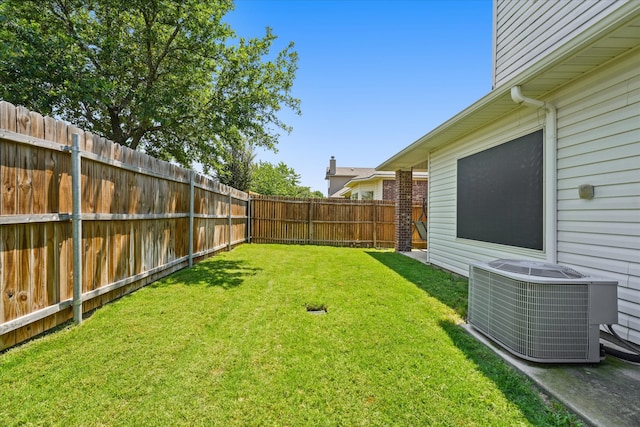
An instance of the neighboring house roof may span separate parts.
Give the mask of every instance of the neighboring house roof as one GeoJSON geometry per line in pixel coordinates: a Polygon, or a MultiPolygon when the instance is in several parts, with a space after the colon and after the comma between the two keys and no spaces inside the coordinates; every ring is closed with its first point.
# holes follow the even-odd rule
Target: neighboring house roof
{"type": "Polygon", "coordinates": [[[339,190],[330,195],[329,197],[345,197],[345,195],[350,193],[351,191],[351,189],[350,188],[345,186],[346,187],[343,187],[339,190]]]}
{"type": "MultiPolygon", "coordinates": [[[[377,171],[374,169],[372,174],[365,176],[361,176],[355,177],[346,183],[344,187],[351,187],[357,184],[386,178],[389,179],[395,179],[395,171],[377,171]]],[[[428,179],[428,172],[416,172],[412,175],[414,180],[419,179],[428,179]]]]}
{"type": "Polygon", "coordinates": [[[330,162],[330,166],[326,168],[325,180],[329,180],[329,191],[334,191],[327,196],[331,197],[343,197],[350,191],[345,185],[349,180],[363,176],[369,176],[375,172],[374,168],[342,167],[337,167],[335,163],[336,162],[335,157],[332,156],[330,162]]]}
{"type": "Polygon", "coordinates": [[[640,1],[630,1],[591,27],[522,72],[496,88],[479,100],[379,165],[376,169],[385,170],[395,170],[412,168],[416,170],[427,170],[428,153],[438,147],[452,142],[521,107],[511,99],[511,88],[520,85],[525,96],[536,99],[543,98],[552,91],[640,45],[640,1]]]}
{"type": "MultiPolygon", "coordinates": [[[[385,179],[388,180],[395,180],[395,172],[391,171],[376,171],[374,168],[372,173],[367,175],[357,176],[346,182],[342,188],[330,196],[333,197],[349,197],[352,191],[357,185],[362,184],[375,183],[385,179]]],[[[414,180],[425,180],[429,177],[427,172],[416,172],[412,175],[414,180]]]]}
{"type": "Polygon", "coordinates": [[[329,179],[331,177],[353,177],[364,176],[369,175],[375,172],[375,168],[368,168],[346,167],[336,167],[336,171],[333,175],[329,173],[329,168],[326,169],[326,174],[325,179],[329,179]]]}

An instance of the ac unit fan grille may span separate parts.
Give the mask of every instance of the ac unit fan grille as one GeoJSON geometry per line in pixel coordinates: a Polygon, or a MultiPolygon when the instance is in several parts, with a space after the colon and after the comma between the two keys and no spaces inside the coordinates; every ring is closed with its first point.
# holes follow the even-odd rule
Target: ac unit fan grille
{"type": "Polygon", "coordinates": [[[589,350],[588,301],[589,296],[587,284],[534,284],[524,281],[519,281],[477,268],[472,270],[473,286],[470,291],[469,322],[496,341],[518,353],[536,359],[587,359],[589,350]]]}
{"type": "Polygon", "coordinates": [[[575,279],[587,277],[585,275],[575,270],[568,267],[556,264],[544,263],[524,260],[504,259],[500,259],[488,263],[488,265],[498,270],[525,275],[540,277],[570,279],[575,279]]]}

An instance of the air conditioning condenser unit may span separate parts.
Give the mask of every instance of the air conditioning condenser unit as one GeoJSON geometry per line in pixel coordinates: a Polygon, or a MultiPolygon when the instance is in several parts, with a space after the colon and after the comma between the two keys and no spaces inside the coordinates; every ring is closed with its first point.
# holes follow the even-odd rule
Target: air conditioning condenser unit
{"type": "Polygon", "coordinates": [[[573,269],[556,264],[524,260],[501,259],[487,263],[475,263],[470,265],[469,280],[468,322],[477,330],[515,355],[531,361],[552,363],[585,362],[590,363],[602,361],[603,356],[600,347],[599,333],[600,325],[617,323],[617,282],[584,275],[573,269]]]}

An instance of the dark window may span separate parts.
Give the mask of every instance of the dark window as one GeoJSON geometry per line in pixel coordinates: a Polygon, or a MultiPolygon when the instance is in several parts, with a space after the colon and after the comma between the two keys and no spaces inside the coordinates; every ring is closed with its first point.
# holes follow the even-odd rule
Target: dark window
{"type": "Polygon", "coordinates": [[[457,236],[462,238],[541,250],[543,249],[543,134],[541,130],[470,156],[458,160],[457,169],[457,236]]]}

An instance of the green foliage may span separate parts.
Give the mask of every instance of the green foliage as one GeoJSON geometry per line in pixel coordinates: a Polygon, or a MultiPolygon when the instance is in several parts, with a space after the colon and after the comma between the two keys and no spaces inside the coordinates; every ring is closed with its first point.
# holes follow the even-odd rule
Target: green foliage
{"type": "Polygon", "coordinates": [[[217,168],[216,175],[220,182],[224,184],[243,191],[249,190],[253,177],[253,162],[255,155],[252,145],[240,140],[231,144],[222,151],[222,160],[221,165],[217,168]]]}
{"type": "Polygon", "coordinates": [[[307,198],[324,198],[325,196],[322,192],[317,190],[313,191],[310,190],[310,187],[299,187],[299,196],[296,197],[307,198]]]}
{"type": "Polygon", "coordinates": [[[550,402],[547,410],[547,414],[550,419],[550,425],[556,426],[569,427],[583,427],[584,425],[580,419],[575,415],[569,412],[561,405],[556,402],[550,402]]]}
{"type": "Polygon", "coordinates": [[[574,420],[556,403],[550,411],[533,385],[456,324],[461,320],[449,303],[458,304],[463,280],[455,280],[456,291],[445,290],[452,284],[450,275],[390,251],[312,246],[242,245],[233,251],[222,253],[99,309],[80,326],[66,329],[0,354],[0,425],[102,425],[347,426],[574,426],[574,420]],[[309,314],[307,307],[314,305],[325,307],[325,315],[309,314]]]}
{"type": "Polygon", "coordinates": [[[296,173],[294,169],[289,167],[285,163],[280,162],[276,165],[266,162],[260,161],[258,164],[254,165],[253,178],[250,189],[255,192],[264,195],[269,195],[293,197],[308,198],[320,198],[324,197],[320,191],[311,192],[309,187],[300,186],[300,175],[296,173]]]}
{"type": "Polygon", "coordinates": [[[270,52],[276,37],[268,27],[263,38],[246,39],[239,37],[222,19],[233,7],[232,0],[3,0],[0,7],[0,98],[45,114],[58,116],[78,126],[135,149],[141,149],[154,156],[188,165],[195,161],[202,163],[206,173],[216,169],[224,158],[223,148],[245,139],[260,147],[274,149],[280,132],[291,130],[276,114],[284,106],[299,114],[299,100],[290,95],[299,59],[291,43],[279,53],[270,52]]]}

